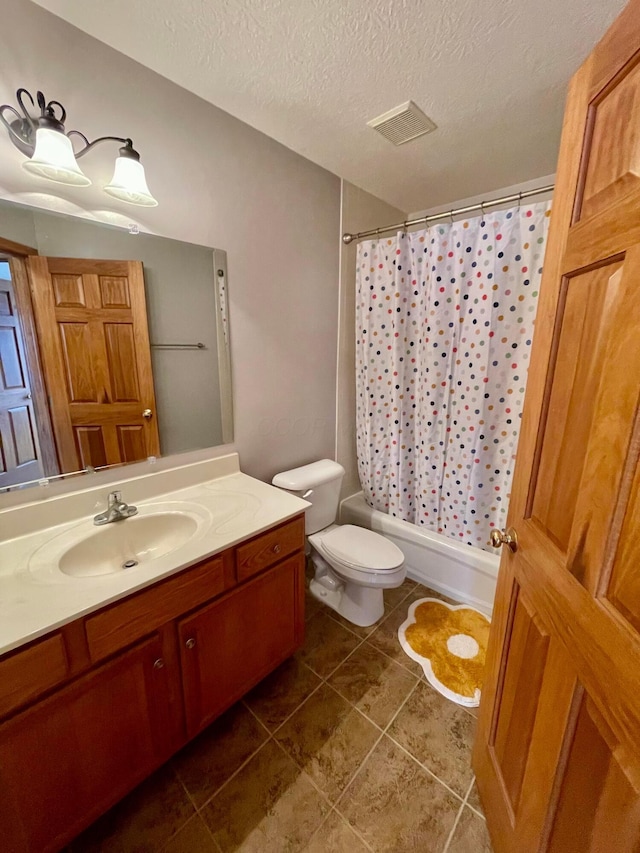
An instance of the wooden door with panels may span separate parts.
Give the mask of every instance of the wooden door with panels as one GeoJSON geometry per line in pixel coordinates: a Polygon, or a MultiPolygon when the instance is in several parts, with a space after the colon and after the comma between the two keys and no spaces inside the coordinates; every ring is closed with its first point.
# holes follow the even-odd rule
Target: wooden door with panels
{"type": "MultiPolygon", "coordinates": [[[[28,367],[24,337],[20,319],[14,286],[11,280],[0,276],[0,488],[37,479],[43,476],[44,471],[31,389],[31,379],[28,367]]],[[[10,276],[9,262],[0,260],[10,276]]]]}
{"type": "Polygon", "coordinates": [[[505,537],[473,765],[496,853],[639,853],[640,845],[640,0],[632,0],[571,81],[565,116],[553,209],[509,520],[517,535],[517,551],[505,537]]]}
{"type": "Polygon", "coordinates": [[[57,448],[62,471],[73,471],[90,466],[96,467],[145,459],[160,453],[145,300],[143,270],[141,262],[38,257],[27,258],[38,335],[57,448]]]}

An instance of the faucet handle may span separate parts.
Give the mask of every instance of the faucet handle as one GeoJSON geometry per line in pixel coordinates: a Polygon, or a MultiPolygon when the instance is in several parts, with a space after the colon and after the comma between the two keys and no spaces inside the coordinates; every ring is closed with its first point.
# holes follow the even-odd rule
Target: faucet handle
{"type": "Polygon", "coordinates": [[[121,492],[116,490],[109,493],[108,501],[109,505],[120,504],[122,501],[122,496],[121,492]]]}

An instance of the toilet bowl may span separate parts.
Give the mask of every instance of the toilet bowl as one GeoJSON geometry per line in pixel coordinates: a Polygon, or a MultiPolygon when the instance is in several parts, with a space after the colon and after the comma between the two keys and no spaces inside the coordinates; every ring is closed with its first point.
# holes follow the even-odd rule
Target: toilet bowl
{"type": "Polygon", "coordinates": [[[400,586],[405,578],[404,555],[398,547],[380,534],[354,525],[339,525],[335,523],[339,501],[340,488],[344,472],[342,466],[331,460],[322,460],[276,475],[272,481],[273,485],[303,497],[312,504],[306,511],[305,530],[316,575],[310,584],[310,593],[354,624],[364,627],[374,624],[382,617],[384,610],[383,589],[400,586]]]}

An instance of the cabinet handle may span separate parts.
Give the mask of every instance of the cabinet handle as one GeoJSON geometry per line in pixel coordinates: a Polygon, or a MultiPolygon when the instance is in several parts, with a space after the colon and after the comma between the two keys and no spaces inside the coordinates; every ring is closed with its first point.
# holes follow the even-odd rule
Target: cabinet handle
{"type": "Polygon", "coordinates": [[[275,554],[279,554],[281,550],[281,546],[279,544],[275,544],[272,549],[272,552],[275,554]]]}
{"type": "Polygon", "coordinates": [[[154,669],[159,670],[164,668],[165,664],[163,659],[162,658],[158,658],[154,663],[153,665],[154,669]]]}
{"type": "Polygon", "coordinates": [[[196,644],[196,640],[194,638],[190,638],[188,639],[187,639],[185,644],[188,649],[192,649],[194,648],[196,644]]]}

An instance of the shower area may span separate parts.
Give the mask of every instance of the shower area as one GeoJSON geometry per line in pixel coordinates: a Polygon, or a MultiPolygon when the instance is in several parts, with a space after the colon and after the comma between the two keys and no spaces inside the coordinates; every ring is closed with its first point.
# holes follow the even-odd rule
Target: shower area
{"type": "Polygon", "coordinates": [[[356,414],[357,467],[362,492],[342,502],[341,521],[371,527],[392,539],[404,551],[409,574],[417,580],[487,612],[491,610],[499,560],[488,542],[492,528],[505,528],[522,412],[551,203],[520,203],[510,208],[437,223],[419,230],[360,241],[357,246],[355,300],[356,414]]]}

